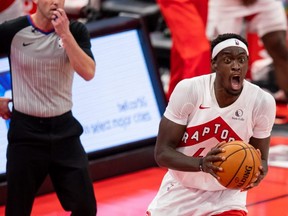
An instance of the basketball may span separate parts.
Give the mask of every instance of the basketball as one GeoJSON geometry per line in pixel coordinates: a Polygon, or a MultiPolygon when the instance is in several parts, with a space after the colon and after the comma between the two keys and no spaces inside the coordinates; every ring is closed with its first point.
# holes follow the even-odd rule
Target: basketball
{"type": "Polygon", "coordinates": [[[225,187],[231,189],[243,189],[253,182],[256,173],[259,172],[259,167],[261,164],[261,158],[259,152],[251,145],[242,141],[232,141],[232,142],[221,144],[221,148],[225,148],[225,152],[219,153],[218,156],[223,156],[227,159],[222,162],[214,162],[214,165],[218,166],[223,168],[223,171],[215,173],[220,177],[219,183],[225,187]]]}

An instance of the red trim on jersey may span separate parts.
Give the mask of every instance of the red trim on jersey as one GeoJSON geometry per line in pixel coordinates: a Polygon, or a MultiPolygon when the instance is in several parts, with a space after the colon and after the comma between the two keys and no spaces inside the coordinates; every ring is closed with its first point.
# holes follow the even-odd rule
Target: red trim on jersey
{"type": "Polygon", "coordinates": [[[248,16],[247,17],[246,15],[245,20],[250,21],[258,14],[253,14],[248,16]]]}
{"type": "Polygon", "coordinates": [[[228,142],[234,140],[242,140],[235,132],[221,117],[217,117],[216,119],[212,120],[201,125],[199,125],[192,127],[187,128],[182,140],[179,146],[178,147],[192,146],[193,145],[198,144],[213,137],[215,137],[220,143],[220,141],[224,141],[228,142]]]}
{"type": "Polygon", "coordinates": [[[0,9],[0,13],[1,12],[5,10],[13,4],[15,0],[3,0],[5,1],[1,1],[0,9]]]}
{"type": "Polygon", "coordinates": [[[215,215],[212,216],[246,216],[247,214],[245,211],[241,210],[229,210],[231,211],[226,211],[222,213],[215,215]]]}

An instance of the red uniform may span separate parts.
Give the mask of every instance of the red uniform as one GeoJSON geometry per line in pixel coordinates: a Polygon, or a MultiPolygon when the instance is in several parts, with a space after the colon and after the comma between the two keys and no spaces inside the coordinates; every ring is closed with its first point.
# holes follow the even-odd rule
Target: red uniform
{"type": "Polygon", "coordinates": [[[0,7],[0,12],[4,11],[5,10],[12,5],[15,1],[16,0],[4,0],[6,1],[2,1],[0,7]]]}
{"type": "Polygon", "coordinates": [[[15,18],[20,15],[23,15],[23,5],[22,0],[2,0],[0,6],[0,23],[2,23],[5,21],[15,18]]]}
{"type": "Polygon", "coordinates": [[[210,65],[210,44],[206,36],[206,28],[208,8],[208,0],[157,0],[166,23],[172,34],[171,64],[170,73],[170,79],[169,88],[167,94],[168,99],[176,85],[180,80],[210,73],[211,72],[210,65]]]}

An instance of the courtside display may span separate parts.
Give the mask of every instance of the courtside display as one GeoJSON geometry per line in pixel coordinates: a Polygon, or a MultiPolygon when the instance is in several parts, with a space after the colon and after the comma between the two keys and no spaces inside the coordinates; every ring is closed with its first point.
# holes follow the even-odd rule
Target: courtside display
{"type": "MultiPolygon", "coordinates": [[[[158,72],[155,64],[152,51],[146,30],[142,24],[138,19],[125,17],[119,17],[86,25],[91,34],[91,40],[92,50],[96,63],[96,73],[94,79],[90,81],[85,81],[76,74],[74,78],[73,95],[73,112],[75,116],[83,126],[84,132],[81,138],[84,147],[90,159],[105,156],[151,144],[155,140],[158,130],[159,122],[166,106],[166,102],[158,72]]],[[[0,58],[0,97],[11,95],[11,89],[8,58],[0,58]]],[[[5,174],[7,139],[7,130],[10,122],[0,119],[0,175],[5,174]]]]}

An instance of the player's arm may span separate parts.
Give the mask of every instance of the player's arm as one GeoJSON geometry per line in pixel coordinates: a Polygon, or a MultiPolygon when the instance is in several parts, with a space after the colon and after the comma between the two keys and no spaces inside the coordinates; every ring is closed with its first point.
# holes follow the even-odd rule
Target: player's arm
{"type": "Polygon", "coordinates": [[[258,185],[266,175],[268,171],[268,159],[270,143],[271,132],[275,121],[276,111],[276,103],[274,99],[271,94],[265,92],[263,95],[259,90],[259,96],[257,98],[253,112],[253,120],[254,124],[253,131],[253,135],[248,142],[255,147],[253,148],[259,149],[260,153],[261,153],[262,165],[260,169],[260,175],[255,178],[257,179],[252,185],[248,186],[248,189],[258,185]]]}
{"type": "MultiPolygon", "coordinates": [[[[200,170],[199,164],[202,159],[199,157],[194,157],[185,155],[177,151],[176,149],[182,138],[186,128],[186,126],[175,123],[171,121],[165,117],[163,117],[160,123],[158,135],[155,148],[155,159],[159,166],[165,167],[176,170],[183,171],[190,171],[195,172],[200,170]]],[[[218,156],[213,156],[209,155],[211,156],[205,157],[205,168],[207,168],[209,163],[209,169],[215,170],[213,172],[219,171],[220,168],[215,166],[212,167],[212,161],[220,160],[218,156]]],[[[213,150],[213,154],[217,154],[221,151],[218,149],[213,150]]]]}
{"type": "Polygon", "coordinates": [[[86,80],[90,80],[94,77],[95,73],[95,63],[93,59],[84,52],[78,44],[70,31],[69,27],[69,23],[70,23],[64,10],[59,8],[60,9],[58,9],[54,11],[55,19],[51,20],[56,32],[60,37],[62,39],[63,45],[65,49],[71,64],[73,68],[82,78],[86,80]]]}
{"type": "Polygon", "coordinates": [[[11,99],[9,98],[0,98],[0,117],[6,120],[10,118],[11,116],[11,110],[10,112],[9,107],[8,105],[10,101],[11,103],[11,99]]]}
{"type": "Polygon", "coordinates": [[[259,149],[261,154],[262,165],[260,168],[260,174],[255,182],[249,187],[253,187],[258,185],[264,178],[267,174],[268,170],[268,160],[270,141],[270,137],[264,138],[265,139],[260,139],[253,137],[251,137],[249,143],[254,146],[255,149],[259,149]]]}

